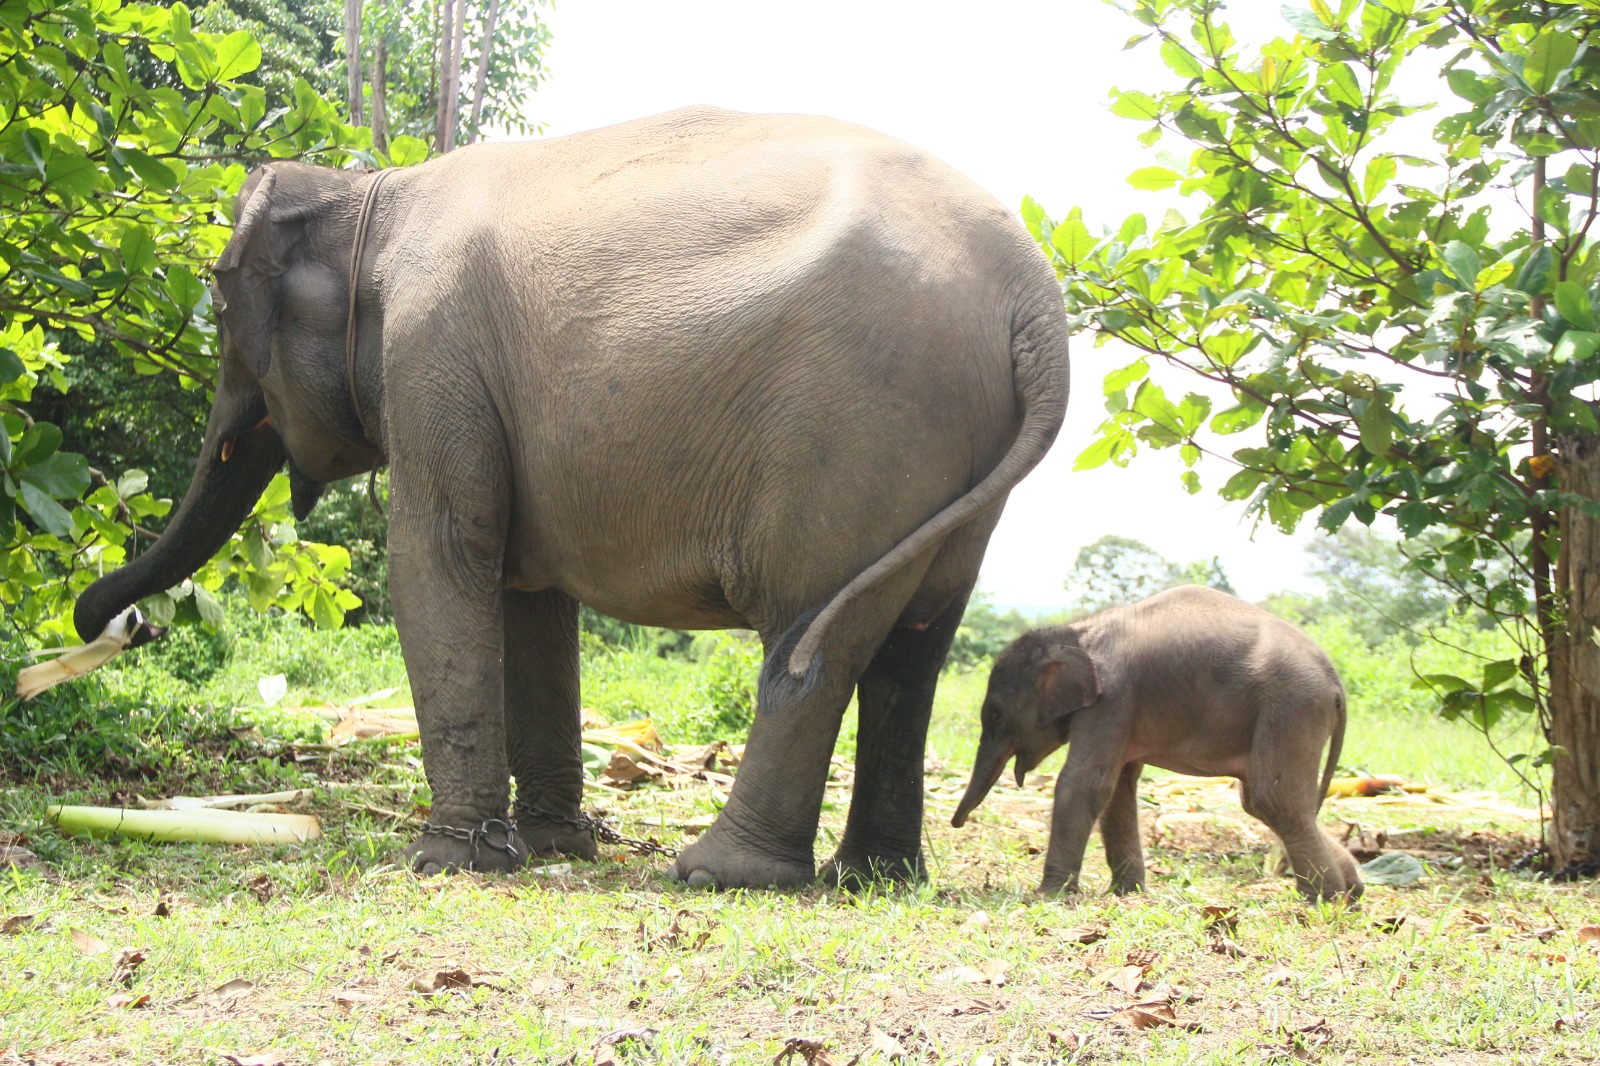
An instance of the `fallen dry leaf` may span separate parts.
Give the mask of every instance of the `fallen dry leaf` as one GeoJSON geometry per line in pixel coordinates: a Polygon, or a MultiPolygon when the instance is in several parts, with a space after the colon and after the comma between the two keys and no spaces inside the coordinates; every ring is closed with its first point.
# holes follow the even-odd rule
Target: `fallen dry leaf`
{"type": "Polygon", "coordinates": [[[1408,915],[1404,913],[1396,916],[1376,918],[1372,924],[1379,933],[1390,934],[1396,933],[1408,919],[1408,915]]]}
{"type": "Polygon", "coordinates": [[[1546,943],[1558,935],[1562,930],[1558,927],[1542,927],[1530,931],[1530,935],[1542,943],[1546,943]]]}
{"type": "Polygon", "coordinates": [[[1115,967],[1098,973],[1094,978],[1094,984],[1103,984],[1130,997],[1136,997],[1143,984],[1144,967],[1133,965],[1115,967]]]}
{"type": "Polygon", "coordinates": [[[457,968],[449,970],[436,972],[431,979],[417,978],[410,986],[413,991],[425,996],[435,996],[445,994],[453,990],[468,991],[474,986],[473,978],[462,969],[457,968]]]}
{"type": "Polygon", "coordinates": [[[990,928],[992,920],[987,912],[981,909],[973,912],[962,922],[961,928],[976,931],[984,931],[990,928]]]}
{"type": "Polygon", "coordinates": [[[872,1028],[869,1035],[870,1050],[892,1061],[907,1057],[907,1053],[904,1048],[895,1037],[877,1028],[872,1028]]]}
{"type": "Polygon", "coordinates": [[[822,1040],[800,1037],[791,1037],[786,1040],[783,1048],[774,1059],[774,1066],[782,1066],[795,1057],[799,1057],[809,1066],[834,1066],[833,1062],[826,1053],[826,1044],[822,1040]]]}
{"type": "Polygon", "coordinates": [[[21,914],[8,917],[0,926],[0,935],[18,935],[32,928],[37,923],[37,916],[33,914],[21,914]]]}
{"type": "Polygon", "coordinates": [[[358,990],[342,990],[334,994],[334,1002],[347,1013],[359,1006],[371,1005],[379,1002],[378,997],[358,990]]]}
{"type": "Polygon", "coordinates": [[[108,998],[107,1005],[113,1008],[136,1009],[142,1008],[148,1005],[151,997],[147,994],[135,994],[128,992],[114,994],[108,998]]]}
{"type": "Polygon", "coordinates": [[[260,874],[246,880],[243,884],[262,904],[269,901],[273,893],[273,882],[268,874],[260,874]]]}
{"type": "Polygon", "coordinates": [[[615,1066],[619,1061],[617,1053],[618,1049],[637,1044],[647,1049],[659,1031],[649,1027],[629,1027],[611,1031],[598,1038],[592,1048],[592,1066],[615,1066]]]}
{"type": "Polygon", "coordinates": [[[105,941],[81,931],[74,929],[68,931],[75,946],[82,954],[89,955],[101,954],[110,951],[110,945],[105,941]]]}
{"type": "Polygon", "coordinates": [[[1558,1032],[1577,1027],[1588,1019],[1588,1012],[1584,1011],[1558,1017],[1554,1023],[1554,1030],[1558,1032]]]}
{"type": "Polygon", "coordinates": [[[1600,940],[1600,925],[1585,925],[1576,930],[1576,938],[1579,944],[1586,944],[1600,940]]]}
{"type": "Polygon", "coordinates": [[[1104,939],[1107,935],[1107,931],[1104,927],[1094,926],[1077,926],[1061,931],[1058,935],[1064,942],[1082,945],[1089,945],[1104,939]]]}
{"type": "Polygon", "coordinates": [[[1166,1027],[1173,1027],[1195,1032],[1202,1031],[1203,1027],[1194,1022],[1179,1022],[1169,1004],[1153,1003],[1125,1009],[1109,1016],[1106,1021],[1124,1028],[1143,1030],[1166,1027]]]}
{"type": "Polygon", "coordinates": [[[163,896],[158,898],[157,902],[153,910],[153,916],[158,917],[167,917],[171,915],[171,907],[167,898],[163,896]]]}
{"type": "Polygon", "coordinates": [[[948,1004],[939,1008],[939,1013],[949,1017],[954,1017],[973,1014],[990,1013],[998,1009],[996,1005],[980,1000],[972,999],[961,1003],[948,1004]]]}
{"type": "Polygon", "coordinates": [[[241,978],[236,978],[219,986],[212,991],[212,995],[220,1000],[228,1000],[240,997],[250,992],[255,986],[254,982],[241,978]]]}
{"type": "Polygon", "coordinates": [[[1011,965],[1009,961],[1000,959],[991,959],[976,967],[962,965],[940,973],[937,979],[948,981],[960,981],[971,984],[989,984],[1000,988],[1006,983],[1006,975],[1011,965]]]}
{"type": "Polygon", "coordinates": [[[1262,979],[1262,983],[1270,987],[1277,986],[1286,986],[1293,983],[1295,976],[1292,970],[1285,968],[1276,968],[1265,975],[1262,979]]]}
{"type": "Polygon", "coordinates": [[[1220,935],[1216,935],[1211,938],[1209,947],[1212,952],[1234,958],[1247,958],[1252,957],[1250,953],[1232,940],[1220,935]]]}
{"type": "Polygon", "coordinates": [[[1232,906],[1208,905],[1201,908],[1204,927],[1208,929],[1220,929],[1231,935],[1236,932],[1238,923],[1238,910],[1232,906]]]}
{"type": "Polygon", "coordinates": [[[1084,1045],[1086,1039],[1079,1034],[1052,1030],[1046,1030],[1047,1045],[1067,1053],[1079,1051],[1084,1045]]]}
{"type": "Polygon", "coordinates": [[[40,861],[35,853],[25,848],[12,845],[0,845],[0,868],[9,867],[20,869],[40,865],[40,861]]]}
{"type": "Polygon", "coordinates": [[[125,986],[130,986],[135,975],[147,958],[145,949],[125,949],[118,954],[113,966],[112,980],[125,986]]]}

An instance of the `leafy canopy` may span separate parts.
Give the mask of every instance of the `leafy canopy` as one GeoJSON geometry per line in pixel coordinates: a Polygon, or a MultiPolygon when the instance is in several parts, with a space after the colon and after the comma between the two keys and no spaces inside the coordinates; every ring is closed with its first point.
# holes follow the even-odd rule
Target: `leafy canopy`
{"type": "Polygon", "coordinates": [[[1408,538],[1437,530],[1439,546],[1419,551],[1419,565],[1501,619],[1525,618],[1540,571],[1557,552],[1554,515],[1564,505],[1596,511],[1594,502],[1552,488],[1554,440],[1600,429],[1590,401],[1600,361],[1595,292],[1600,260],[1587,236],[1600,205],[1595,156],[1600,145],[1600,68],[1591,44],[1600,28],[1600,11],[1577,4],[1530,5],[1502,0],[1318,0],[1283,10],[1295,33],[1249,50],[1234,39],[1215,0],[1135,0],[1127,10],[1149,30],[1129,44],[1152,43],[1176,77],[1167,92],[1113,91],[1112,112],[1145,124],[1142,143],[1179,142],[1189,150],[1131,175],[1135,187],[1174,190],[1196,202],[1189,214],[1135,215],[1097,236],[1076,208],[1059,222],[1028,200],[1024,218],[1057,267],[1074,322],[1133,349],[1137,357],[1104,377],[1107,419],[1076,465],[1126,464],[1141,446],[1180,449],[1187,491],[1198,492],[1203,455],[1233,468],[1219,492],[1285,532],[1313,512],[1326,531],[1388,515],[1408,538]],[[1453,99],[1428,129],[1422,103],[1396,89],[1401,68],[1439,72],[1453,99]],[[1183,395],[1169,394],[1152,370],[1162,363],[1210,384],[1183,395]]]}

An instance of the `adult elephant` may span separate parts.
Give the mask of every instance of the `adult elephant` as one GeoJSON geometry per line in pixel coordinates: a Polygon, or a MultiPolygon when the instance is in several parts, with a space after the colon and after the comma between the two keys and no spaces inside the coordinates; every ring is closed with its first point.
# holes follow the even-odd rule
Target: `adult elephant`
{"type": "Polygon", "coordinates": [[[74,623],[87,640],[128,604],[182,580],[228,539],[287,457],[298,515],[307,514],[326,482],[391,465],[390,585],[433,795],[432,824],[407,851],[416,870],[511,869],[529,851],[592,854],[593,843],[573,824],[580,808],[578,603],[631,622],[685,628],[751,627],[766,647],[755,720],[738,780],[716,824],[677,859],[675,877],[725,886],[792,885],[815,877],[812,852],[829,759],[852,689],[859,689],[858,771],[847,830],[830,869],[836,877],[920,875],[923,747],[935,681],[1008,491],[1046,452],[1062,421],[1067,392],[1066,325],[1055,277],[1022,230],[995,201],[946,166],[889,137],[832,120],[694,108],[555,140],[470,147],[414,168],[370,174],[277,162],[254,171],[240,194],[234,231],[215,269],[223,338],[217,391],[193,482],[164,535],[143,556],[85,590],[74,623]],[[520,846],[505,834],[510,775],[516,777],[520,846]]]}

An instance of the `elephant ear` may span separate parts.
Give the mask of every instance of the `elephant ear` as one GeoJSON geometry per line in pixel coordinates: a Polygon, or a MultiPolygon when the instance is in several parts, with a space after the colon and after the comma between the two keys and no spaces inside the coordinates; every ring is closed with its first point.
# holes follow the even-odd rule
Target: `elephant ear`
{"type": "Polygon", "coordinates": [[[234,231],[213,269],[219,299],[217,306],[230,339],[257,380],[265,375],[272,360],[272,337],[278,315],[279,280],[284,271],[286,248],[273,232],[272,208],[277,176],[270,167],[263,167],[253,174],[240,193],[234,231]]]}
{"type": "Polygon", "coordinates": [[[1049,645],[1044,651],[1038,674],[1039,699],[1038,704],[1039,726],[1043,728],[1060,721],[1075,712],[1090,707],[1099,700],[1102,692],[1099,674],[1093,659],[1080,648],[1068,645],[1049,645]]]}

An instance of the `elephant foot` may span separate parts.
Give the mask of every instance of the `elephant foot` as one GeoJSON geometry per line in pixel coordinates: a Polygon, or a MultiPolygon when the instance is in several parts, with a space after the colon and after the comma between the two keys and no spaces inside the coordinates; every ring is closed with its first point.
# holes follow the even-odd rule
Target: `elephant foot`
{"type": "Polygon", "coordinates": [[[460,872],[512,872],[526,862],[528,853],[509,823],[501,819],[490,819],[477,824],[469,822],[462,826],[437,819],[425,827],[421,836],[402,853],[413,871],[424,877],[460,872]]]}
{"type": "Polygon", "coordinates": [[[1047,876],[1036,890],[1034,894],[1041,897],[1055,898],[1080,895],[1081,891],[1077,876],[1065,879],[1053,878],[1047,876]]]}
{"type": "Polygon", "coordinates": [[[524,811],[518,811],[517,834],[525,851],[532,856],[551,857],[564,856],[592,862],[598,859],[598,850],[593,834],[589,830],[556,822],[524,811]]]}
{"type": "Polygon", "coordinates": [[[701,839],[683,849],[667,873],[669,879],[686,883],[690,886],[725,889],[740,888],[789,888],[807,884],[815,880],[815,866],[810,856],[778,856],[744,847],[734,847],[718,837],[714,826],[701,839]]]}
{"type": "Polygon", "coordinates": [[[928,880],[925,859],[919,850],[913,854],[904,856],[837,854],[822,867],[819,878],[823,883],[854,891],[874,886],[898,886],[924,883],[928,880]]]}

